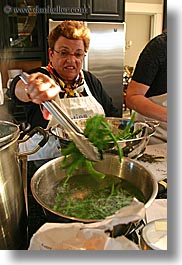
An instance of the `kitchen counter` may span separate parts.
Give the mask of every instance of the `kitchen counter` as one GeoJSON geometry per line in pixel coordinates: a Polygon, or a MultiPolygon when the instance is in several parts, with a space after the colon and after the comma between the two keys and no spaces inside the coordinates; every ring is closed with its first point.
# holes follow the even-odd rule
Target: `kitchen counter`
{"type": "Polygon", "coordinates": [[[141,158],[137,159],[145,168],[151,171],[155,178],[157,182],[167,179],[167,144],[165,143],[163,144],[149,145],[147,146],[143,156],[141,158]]]}
{"type": "MultiPolygon", "coordinates": [[[[155,201],[155,205],[158,205],[157,200],[166,200],[167,198],[167,144],[161,144],[163,145],[157,144],[159,145],[149,145],[146,149],[143,156],[145,159],[145,155],[150,161],[143,161],[142,158],[136,160],[152,172],[158,183],[159,190],[155,201]]],[[[28,240],[30,240],[32,236],[44,223],[49,222],[42,208],[36,201],[33,197],[30,188],[30,182],[31,178],[38,168],[50,160],[28,161],[27,164],[27,168],[28,190],[28,240]]],[[[151,210],[154,211],[152,207],[148,212],[149,212],[151,216],[151,210]]],[[[129,239],[134,239],[131,235],[129,239]]],[[[164,210],[168,211],[167,210],[164,206],[164,210]]],[[[167,203],[166,206],[167,209],[167,203]]],[[[135,239],[135,234],[134,237],[135,239]]]]}

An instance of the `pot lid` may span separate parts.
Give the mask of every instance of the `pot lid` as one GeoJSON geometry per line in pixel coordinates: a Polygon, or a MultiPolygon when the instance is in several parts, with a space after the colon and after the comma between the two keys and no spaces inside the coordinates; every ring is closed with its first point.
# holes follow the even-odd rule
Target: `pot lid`
{"type": "Polygon", "coordinates": [[[19,128],[16,124],[6,121],[0,121],[0,147],[1,147],[8,143],[14,139],[19,135],[19,128]]]}

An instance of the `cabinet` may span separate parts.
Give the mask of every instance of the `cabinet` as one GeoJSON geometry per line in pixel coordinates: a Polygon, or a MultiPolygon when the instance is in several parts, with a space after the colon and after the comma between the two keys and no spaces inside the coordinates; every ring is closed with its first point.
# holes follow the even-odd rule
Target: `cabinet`
{"type": "Polygon", "coordinates": [[[51,18],[55,20],[71,19],[91,21],[111,21],[116,22],[114,21],[122,22],[124,21],[125,5],[125,0],[60,0],[62,1],[56,0],[47,0],[46,5],[48,13],[48,18],[51,18]]]}
{"type": "MultiPolygon", "coordinates": [[[[34,68],[31,66],[39,66],[45,63],[45,38],[44,34],[46,34],[44,30],[44,14],[39,12],[39,8],[35,8],[38,7],[44,6],[44,2],[40,0],[39,1],[29,0],[1,0],[0,3],[0,71],[2,74],[3,87],[6,88],[8,77],[8,69],[20,68],[25,71],[34,68]]],[[[12,115],[13,119],[19,122],[23,121],[25,118],[25,114],[24,109],[22,105],[16,105],[9,100],[6,102],[9,113],[12,115]]]]}
{"type": "Polygon", "coordinates": [[[1,39],[0,43],[1,57],[1,61],[7,60],[28,59],[35,60],[44,58],[44,47],[45,47],[43,42],[44,38],[43,33],[43,15],[39,13],[35,6],[41,6],[42,1],[26,0],[2,0],[0,4],[1,11],[0,22],[0,35],[1,39]]]}

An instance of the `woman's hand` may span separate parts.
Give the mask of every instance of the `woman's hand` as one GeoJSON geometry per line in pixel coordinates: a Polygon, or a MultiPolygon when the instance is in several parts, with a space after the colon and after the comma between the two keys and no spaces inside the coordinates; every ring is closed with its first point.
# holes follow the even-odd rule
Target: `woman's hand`
{"type": "Polygon", "coordinates": [[[53,79],[52,79],[46,75],[43,74],[38,72],[39,73],[34,73],[27,76],[27,78],[28,84],[24,84],[23,81],[20,80],[17,84],[15,89],[15,93],[18,98],[23,101],[28,102],[26,101],[31,101],[36,104],[41,104],[42,102],[50,100],[54,98],[60,91],[60,87],[56,85],[56,84],[53,79]]]}
{"type": "Polygon", "coordinates": [[[45,75],[41,73],[34,73],[28,76],[28,83],[26,88],[26,92],[27,92],[32,102],[37,104],[41,104],[42,102],[50,100],[54,98],[60,91],[60,87],[56,85],[56,84],[53,79],[52,79],[46,75],[45,75]]]}

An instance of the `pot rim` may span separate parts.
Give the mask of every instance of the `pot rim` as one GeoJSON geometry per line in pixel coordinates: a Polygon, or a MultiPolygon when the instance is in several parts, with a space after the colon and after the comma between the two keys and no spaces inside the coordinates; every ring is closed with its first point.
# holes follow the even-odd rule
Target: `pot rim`
{"type": "Polygon", "coordinates": [[[18,139],[20,134],[20,131],[19,126],[9,121],[6,121],[0,120],[0,126],[6,126],[7,129],[9,125],[10,132],[4,136],[0,137],[0,149],[4,147],[9,143],[13,141],[18,139]],[[12,132],[11,130],[12,128],[12,132]]]}
{"type": "MultiPolygon", "coordinates": [[[[132,141],[132,142],[136,142],[143,139],[148,138],[149,138],[155,134],[156,130],[155,126],[153,125],[148,124],[150,123],[143,121],[139,121],[137,120],[133,123],[143,125],[143,128],[148,128],[150,130],[146,136],[140,136],[136,138],[120,140],[117,140],[118,143],[128,143],[132,141]]],[[[58,128],[62,129],[62,126],[59,124],[55,124],[54,126],[50,127],[49,132],[60,140],[65,144],[69,144],[72,140],[69,138],[64,138],[64,137],[57,134],[54,130],[58,128]]],[[[108,121],[130,121],[130,119],[124,118],[106,117],[105,120],[108,121]]],[[[80,122],[87,120],[88,119],[75,119],[75,122],[78,122],[78,127],[80,122]]]]}

